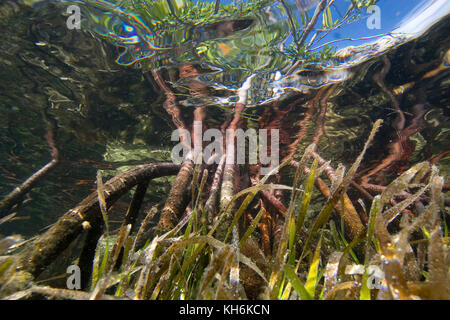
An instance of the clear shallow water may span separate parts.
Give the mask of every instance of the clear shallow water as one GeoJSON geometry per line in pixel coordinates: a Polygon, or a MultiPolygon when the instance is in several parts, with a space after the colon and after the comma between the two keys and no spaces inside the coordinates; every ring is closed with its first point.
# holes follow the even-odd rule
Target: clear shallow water
{"type": "MultiPolygon", "coordinates": [[[[0,121],[0,194],[5,194],[51,159],[49,149],[44,138],[48,121],[55,121],[57,128],[56,141],[62,155],[62,163],[32,191],[20,214],[24,218],[0,227],[0,232],[31,234],[50,223],[95,188],[96,169],[108,169],[109,176],[116,173],[115,169],[141,162],[170,160],[170,134],[174,128],[173,115],[164,108],[168,90],[174,94],[180,109],[180,119],[190,127],[197,106],[206,106],[204,120],[208,128],[221,128],[238,99],[237,90],[248,77],[254,75],[247,108],[248,127],[280,129],[281,156],[299,155],[312,140],[318,144],[320,154],[334,163],[351,163],[359,152],[374,120],[382,117],[386,122],[365,161],[359,179],[383,184],[414,162],[433,159],[449,149],[449,112],[448,77],[449,49],[448,20],[449,4],[445,1],[398,1],[395,7],[388,1],[379,1],[382,29],[367,29],[367,12],[353,23],[327,33],[320,33],[316,38],[325,37],[310,46],[320,52],[322,45],[331,41],[337,54],[333,58],[310,61],[306,57],[298,65],[290,54],[292,24],[302,26],[300,13],[294,1],[262,2],[256,10],[226,13],[196,25],[186,24],[162,25],[124,7],[115,8],[105,1],[5,1],[0,8],[3,32],[0,47],[0,106],[3,116],[0,121]],[[80,30],[67,29],[65,10],[71,3],[80,6],[83,19],[80,30]],[[407,121],[400,130],[392,96],[405,115],[407,121]],[[387,91],[373,78],[390,65],[383,81],[387,91]],[[157,71],[163,85],[155,79],[152,69],[157,71]]],[[[160,181],[149,193],[150,200],[156,201],[167,193],[168,181],[160,181]]],[[[348,1],[337,1],[331,13],[335,17],[348,8],[348,1]]],[[[449,168],[449,155],[443,155],[438,162],[446,176],[449,168]]],[[[179,19],[190,17],[180,4],[176,14],[179,19]]],[[[169,5],[161,6],[161,16],[170,14],[169,5]]],[[[124,211],[125,201],[114,208],[119,213],[124,211]]],[[[310,43],[315,31],[304,42],[310,43]]]]}

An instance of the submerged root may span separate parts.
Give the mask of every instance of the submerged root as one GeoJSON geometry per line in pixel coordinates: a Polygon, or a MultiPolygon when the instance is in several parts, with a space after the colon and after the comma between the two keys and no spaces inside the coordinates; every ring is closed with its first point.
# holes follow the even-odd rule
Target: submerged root
{"type": "Polygon", "coordinates": [[[162,211],[161,216],[158,227],[162,232],[166,232],[174,227],[176,223],[177,223],[188,204],[188,199],[189,195],[188,190],[189,183],[191,182],[191,177],[194,165],[192,162],[185,162],[181,167],[166,201],[166,203],[162,211]]]}
{"type": "Polygon", "coordinates": [[[424,163],[415,165],[385,187],[370,191],[373,199],[370,209],[365,211],[369,221],[361,221],[347,188],[356,183],[353,179],[364,154],[381,122],[377,122],[361,154],[347,172],[343,166],[334,169],[314,151],[315,145],[310,145],[299,163],[288,159],[279,166],[278,171],[289,164],[297,168],[292,186],[270,183],[269,177],[250,176],[251,187],[239,191],[237,187],[238,167],[224,164],[218,166],[209,194],[202,196],[209,173],[205,169],[200,180],[201,166],[194,170],[193,164],[176,165],[164,163],[139,166],[115,177],[104,184],[99,180],[99,189],[59,219],[55,225],[24,248],[0,263],[1,296],[11,299],[26,299],[37,297],[64,299],[111,299],[113,292],[116,298],[153,299],[429,299],[449,299],[448,238],[441,229],[441,198],[444,181],[434,164],[424,163]],[[94,270],[91,275],[87,272],[82,286],[83,292],[34,286],[34,280],[82,231],[84,227],[90,229],[77,265],[94,270]],[[155,207],[145,218],[136,236],[130,232],[142,204],[147,183],[154,177],[179,173],[160,215],[158,235],[143,237],[146,228],[158,211],[155,207]],[[136,184],[137,189],[117,235],[108,231],[103,235],[102,221],[107,225],[106,213],[111,205],[136,184]],[[282,196],[276,198],[274,190],[292,192],[289,205],[284,206],[282,196]],[[314,188],[323,194],[321,207],[310,203],[314,188]],[[342,222],[340,231],[330,217],[334,210],[342,222]],[[210,204],[220,192],[220,208],[216,211],[210,204]],[[186,211],[187,203],[183,198],[185,193],[196,197],[186,211]],[[413,204],[418,208],[415,215],[403,214],[413,204]],[[143,247],[138,244],[141,238],[149,239],[143,247]],[[330,185],[321,176],[325,172],[330,185]],[[246,217],[247,224],[243,223],[241,217],[246,217]],[[192,190],[188,188],[193,179],[192,190]]]}
{"type": "MultiPolygon", "coordinates": [[[[34,278],[38,275],[81,233],[84,227],[93,225],[95,226],[101,216],[99,201],[97,192],[94,192],[82,201],[79,205],[65,213],[49,230],[30,243],[19,253],[14,257],[14,261],[7,271],[3,273],[0,279],[1,293],[6,294],[11,293],[24,286],[27,281],[21,281],[24,275],[26,279],[34,278]]],[[[157,177],[165,176],[174,174],[179,170],[179,166],[171,163],[157,163],[138,166],[114,177],[104,185],[105,195],[105,200],[107,209],[123,195],[136,185],[157,177]]]]}

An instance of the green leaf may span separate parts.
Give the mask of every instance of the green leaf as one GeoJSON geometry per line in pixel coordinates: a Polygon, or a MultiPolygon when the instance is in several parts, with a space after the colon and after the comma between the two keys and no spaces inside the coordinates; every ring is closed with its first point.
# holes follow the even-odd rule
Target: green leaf
{"type": "Polygon", "coordinates": [[[329,24],[328,17],[326,13],[326,9],[325,12],[324,10],[322,14],[323,18],[323,22],[322,24],[323,28],[329,28],[329,24]]]}
{"type": "Polygon", "coordinates": [[[375,222],[376,216],[380,209],[381,198],[378,194],[374,199],[372,203],[372,207],[370,211],[367,234],[366,250],[365,254],[364,267],[364,273],[361,282],[362,286],[361,287],[360,300],[370,300],[370,289],[368,286],[368,281],[369,273],[368,275],[369,259],[370,247],[372,242],[373,234],[374,236],[375,222]]]}
{"type": "Polygon", "coordinates": [[[299,295],[302,300],[313,300],[313,297],[310,295],[301,281],[298,277],[293,267],[287,264],[284,266],[284,270],[287,277],[290,281],[294,289],[299,295]]]}
{"type": "Polygon", "coordinates": [[[253,220],[251,224],[247,230],[242,237],[239,243],[239,248],[242,248],[251,234],[252,234],[260,220],[262,216],[263,212],[262,208],[257,215],[253,220]]]}
{"type": "Polygon", "coordinates": [[[319,280],[318,275],[320,259],[320,252],[322,240],[322,236],[319,241],[315,250],[314,254],[309,270],[306,283],[305,288],[310,296],[314,297],[315,295],[315,291],[317,284],[319,280]]]}
{"type": "Polygon", "coordinates": [[[6,271],[11,264],[13,260],[12,257],[9,257],[7,258],[3,261],[1,262],[0,267],[0,276],[6,271]]]}
{"type": "Polygon", "coordinates": [[[334,25],[331,12],[329,5],[326,9],[327,19],[330,26],[330,27],[334,25]]]}
{"type": "Polygon", "coordinates": [[[314,159],[313,165],[311,169],[310,173],[307,179],[306,184],[305,191],[303,195],[301,207],[297,218],[297,232],[301,232],[300,231],[303,225],[310,202],[312,195],[314,184],[317,167],[318,163],[317,159],[314,159]]]}

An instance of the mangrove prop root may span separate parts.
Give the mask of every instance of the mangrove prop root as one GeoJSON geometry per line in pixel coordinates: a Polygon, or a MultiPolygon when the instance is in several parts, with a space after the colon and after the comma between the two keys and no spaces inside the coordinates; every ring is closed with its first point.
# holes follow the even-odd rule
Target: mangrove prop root
{"type": "MultiPolygon", "coordinates": [[[[339,201],[335,209],[339,216],[343,217],[349,237],[352,239],[357,236],[359,232],[363,227],[361,220],[358,213],[354,207],[346,192],[343,196],[344,202],[344,212],[342,212],[342,205],[339,201]]],[[[324,182],[319,178],[314,182],[324,196],[328,197],[330,192],[328,188],[324,182]]],[[[329,165],[324,170],[328,178],[331,182],[334,179],[335,173],[334,169],[329,165]]],[[[312,156],[317,159],[319,165],[325,164],[325,160],[316,152],[312,152],[312,156]]]]}
{"type": "Polygon", "coordinates": [[[189,193],[187,192],[194,166],[193,162],[184,162],[172,186],[171,190],[167,199],[164,207],[162,211],[160,220],[158,224],[158,230],[164,232],[169,230],[173,228],[178,221],[188,205],[188,201],[189,193]]]}
{"type": "Polygon", "coordinates": [[[277,209],[279,213],[286,217],[287,209],[281,201],[277,199],[275,195],[271,194],[268,190],[261,190],[259,191],[263,197],[273,208],[277,209]]]}
{"type": "Polygon", "coordinates": [[[46,175],[58,164],[59,160],[59,151],[56,147],[54,140],[54,136],[53,127],[51,126],[48,130],[45,136],[46,141],[51,148],[52,160],[32,175],[27,179],[21,185],[17,187],[3,199],[0,203],[0,218],[9,214],[14,205],[20,202],[24,195],[28,193],[36,183],[46,175]]]}
{"type": "Polygon", "coordinates": [[[367,200],[371,202],[373,201],[374,197],[361,186],[355,182],[353,180],[350,185],[354,188],[364,196],[367,200]]]}
{"type": "MultiPolygon", "coordinates": [[[[379,194],[383,193],[386,189],[388,187],[379,185],[366,183],[361,186],[366,190],[370,190],[369,191],[376,195],[379,194]]],[[[407,191],[403,191],[398,194],[394,195],[396,199],[401,200],[403,200],[411,197],[413,195],[407,191]]],[[[430,200],[428,196],[423,194],[424,195],[421,195],[419,199],[422,201],[429,202],[430,200]]],[[[442,190],[445,191],[445,185],[444,185],[442,190]]],[[[392,201],[396,203],[394,199],[392,201]]]]}
{"type": "Polygon", "coordinates": [[[283,229],[285,221],[284,217],[280,215],[276,215],[274,220],[273,229],[272,234],[273,232],[273,244],[272,246],[274,254],[276,254],[278,250],[281,240],[283,232],[283,229]]]}
{"type": "Polygon", "coordinates": [[[92,263],[94,260],[97,245],[100,238],[103,232],[103,219],[100,217],[96,217],[96,222],[92,223],[87,233],[79,259],[78,266],[80,267],[81,275],[81,289],[86,290],[89,288],[90,280],[92,273],[92,263]]]}
{"type": "Polygon", "coordinates": [[[222,175],[225,163],[225,155],[223,155],[217,167],[211,187],[209,196],[207,201],[205,205],[205,209],[207,214],[208,224],[212,224],[215,215],[217,210],[217,203],[220,185],[222,179],[222,175]]]}
{"type": "Polygon", "coordinates": [[[258,225],[259,231],[260,229],[261,239],[261,246],[265,256],[270,258],[271,254],[271,238],[273,222],[272,216],[266,210],[262,201],[261,199],[261,210],[263,210],[263,215],[262,213],[261,221],[258,225]]]}
{"type": "Polygon", "coordinates": [[[135,225],[136,221],[137,218],[147,190],[149,184],[149,180],[146,181],[137,185],[136,190],[134,194],[131,202],[128,209],[124,220],[122,224],[122,227],[127,225],[130,224],[132,225],[132,230],[135,225]]]}
{"type": "Polygon", "coordinates": [[[408,138],[420,130],[422,126],[422,120],[426,110],[425,110],[423,94],[419,95],[419,99],[418,103],[414,105],[413,110],[414,118],[410,120],[410,124],[406,127],[406,119],[404,113],[401,109],[398,101],[394,95],[386,86],[384,82],[384,79],[389,71],[391,66],[389,59],[385,56],[383,56],[384,65],[381,71],[374,76],[373,79],[381,89],[381,91],[389,97],[392,103],[393,107],[397,114],[397,118],[392,125],[396,132],[396,136],[392,141],[388,143],[387,148],[389,151],[388,155],[383,159],[379,161],[375,167],[369,169],[367,173],[363,176],[360,179],[363,185],[367,183],[376,175],[391,167],[396,171],[402,172],[406,169],[402,163],[403,162],[407,162],[411,154],[414,150],[414,146],[408,140],[408,138]]]}
{"type": "Polygon", "coordinates": [[[322,97],[319,101],[319,108],[320,106],[319,112],[315,121],[316,129],[316,131],[312,141],[316,146],[317,150],[320,140],[324,133],[325,118],[327,111],[327,104],[328,100],[331,95],[335,91],[336,87],[337,86],[333,85],[329,87],[326,86],[321,89],[318,94],[318,96],[322,97]]]}
{"type": "Polygon", "coordinates": [[[373,78],[376,83],[385,94],[389,97],[392,102],[394,108],[398,115],[398,121],[396,124],[396,129],[401,132],[405,126],[405,122],[406,122],[404,114],[400,107],[399,103],[393,94],[386,86],[384,81],[386,76],[391,68],[391,63],[388,57],[385,54],[382,58],[384,64],[382,70],[378,73],[373,76],[373,78]]]}
{"type": "MultiPolygon", "coordinates": [[[[48,287],[34,286],[29,289],[22,291],[16,293],[12,295],[5,298],[5,299],[10,300],[24,300],[43,297],[47,299],[62,300],[89,300],[90,296],[90,293],[81,291],[64,289],[59,289],[48,287]]],[[[108,295],[103,295],[101,299],[108,300],[125,300],[125,299],[108,295]]]]}
{"type": "MultiPolygon", "coordinates": [[[[126,228],[129,223],[131,226],[130,234],[136,226],[136,221],[139,214],[139,211],[141,207],[150,181],[148,180],[144,182],[137,185],[135,192],[131,201],[124,219],[121,225],[120,229],[126,228]]],[[[123,247],[120,252],[119,257],[117,260],[117,264],[120,264],[123,256],[123,247]]],[[[94,248],[94,255],[95,253],[95,246],[94,248]]]]}
{"type": "Polygon", "coordinates": [[[224,170],[220,198],[220,212],[224,212],[225,216],[224,215],[223,222],[218,227],[216,233],[218,239],[223,240],[231,223],[233,219],[234,206],[233,205],[229,207],[227,213],[225,210],[232,198],[235,193],[234,186],[234,180],[236,172],[236,168],[234,164],[226,164],[224,170]]]}
{"type": "MultiPolygon", "coordinates": [[[[358,233],[364,228],[360,218],[350,199],[345,192],[343,196],[344,202],[343,206],[340,199],[337,203],[335,207],[335,211],[339,217],[342,217],[344,221],[346,234],[349,239],[352,240],[357,237],[358,233]],[[344,210],[341,208],[344,207],[344,210]]],[[[327,199],[330,195],[330,190],[326,184],[321,178],[317,178],[315,182],[316,186],[327,199]]]]}
{"type": "MultiPolygon", "coordinates": [[[[16,282],[15,278],[19,281],[23,278],[35,277],[41,273],[80,233],[83,229],[83,223],[94,224],[101,215],[97,194],[97,190],[82,201],[77,207],[66,212],[49,230],[32,242],[21,252],[14,257],[14,261],[8,272],[5,272],[0,280],[1,292],[3,294],[7,293],[21,284],[25,285],[28,281],[24,281],[19,284],[9,282],[16,282]],[[21,277],[15,277],[16,273],[21,277]]],[[[153,178],[176,174],[181,166],[171,163],[155,163],[137,166],[114,177],[105,183],[104,187],[105,191],[105,201],[108,208],[123,195],[136,185],[153,178]]]]}

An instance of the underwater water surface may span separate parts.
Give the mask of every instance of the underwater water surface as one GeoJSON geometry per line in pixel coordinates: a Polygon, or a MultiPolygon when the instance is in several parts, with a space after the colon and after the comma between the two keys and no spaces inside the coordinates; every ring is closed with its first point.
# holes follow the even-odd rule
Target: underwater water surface
{"type": "MultiPolygon", "coordinates": [[[[428,160],[438,165],[443,176],[448,178],[450,170],[450,72],[450,3],[446,1],[399,1],[379,0],[371,13],[363,7],[356,16],[345,16],[351,1],[337,0],[325,15],[319,15],[319,24],[303,40],[298,30],[307,30],[306,17],[313,16],[318,1],[221,1],[222,9],[215,11],[217,1],[143,1],[59,0],[7,0],[0,4],[0,196],[4,196],[52,159],[51,150],[45,138],[49,127],[53,128],[55,144],[59,151],[60,163],[25,196],[14,220],[0,226],[0,233],[6,235],[17,233],[30,236],[53,222],[96,188],[96,172],[101,168],[105,179],[137,164],[160,161],[171,161],[171,132],[181,125],[191,129],[197,112],[201,111],[204,128],[221,128],[232,115],[242,84],[251,78],[245,114],[247,128],[280,129],[280,161],[289,157],[299,157],[310,143],[316,143],[321,156],[334,164],[351,165],[361,150],[375,120],[383,119],[384,123],[365,157],[356,180],[367,184],[385,185],[413,164],[428,160]],[[71,6],[78,8],[81,20],[78,26],[72,16],[76,11],[66,10],[71,6]],[[228,10],[226,5],[236,5],[240,10],[228,10]],[[303,41],[303,47],[296,49],[295,42],[303,41]],[[169,101],[177,107],[167,107],[169,101]]],[[[170,189],[170,178],[162,178],[151,184],[147,196],[147,206],[162,200],[170,189]]],[[[114,224],[127,208],[127,200],[123,199],[115,204],[110,223],[114,224]]]]}

